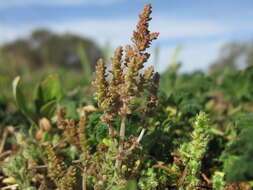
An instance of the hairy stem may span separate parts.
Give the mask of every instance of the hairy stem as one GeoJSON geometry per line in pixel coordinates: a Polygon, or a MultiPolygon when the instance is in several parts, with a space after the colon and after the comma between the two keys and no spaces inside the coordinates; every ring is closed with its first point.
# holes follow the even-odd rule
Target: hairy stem
{"type": "Polygon", "coordinates": [[[147,128],[143,128],[141,131],[141,132],[138,137],[137,142],[137,144],[138,142],[139,144],[142,139],[145,133],[146,129],[147,128]]]}
{"type": "Polygon", "coordinates": [[[126,119],[126,115],[122,116],[120,128],[120,140],[119,144],[118,151],[119,156],[116,161],[116,168],[120,168],[122,163],[121,158],[120,158],[123,152],[123,148],[125,137],[126,119]]]}
{"type": "Polygon", "coordinates": [[[87,173],[83,172],[82,179],[82,190],[87,190],[86,181],[86,174],[87,173]]]}
{"type": "Polygon", "coordinates": [[[9,131],[8,133],[8,130],[5,129],[3,134],[2,141],[0,145],[0,155],[4,150],[4,146],[5,146],[8,135],[9,131]]]}
{"type": "Polygon", "coordinates": [[[2,141],[0,145],[0,154],[2,154],[4,150],[5,145],[9,134],[11,134],[15,131],[14,130],[13,126],[7,126],[4,130],[2,138],[2,141]]]}
{"type": "Polygon", "coordinates": [[[136,147],[136,143],[139,144],[143,137],[146,131],[146,128],[143,128],[140,133],[136,141],[137,142],[133,144],[130,148],[130,149],[127,150],[129,151],[131,151],[136,147]]]}

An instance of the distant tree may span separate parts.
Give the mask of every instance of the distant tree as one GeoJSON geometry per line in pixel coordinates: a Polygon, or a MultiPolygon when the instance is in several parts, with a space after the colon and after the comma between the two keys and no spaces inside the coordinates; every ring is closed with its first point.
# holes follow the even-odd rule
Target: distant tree
{"type": "Polygon", "coordinates": [[[15,62],[18,64],[26,64],[33,68],[38,68],[45,65],[55,65],[62,66],[75,69],[81,67],[81,60],[78,54],[77,48],[81,45],[84,49],[88,59],[89,63],[92,64],[92,69],[99,58],[103,56],[102,52],[98,46],[91,40],[87,38],[83,38],[79,36],[71,34],[67,34],[59,35],[45,29],[38,29],[33,32],[28,38],[24,39],[19,39],[4,45],[1,48],[1,55],[6,58],[4,62],[15,62]]]}
{"type": "Polygon", "coordinates": [[[226,44],[221,48],[219,57],[216,60],[211,66],[210,69],[211,72],[217,72],[221,71],[226,68],[235,69],[245,68],[245,67],[253,65],[253,41],[249,41],[251,42],[231,42],[226,44]]]}

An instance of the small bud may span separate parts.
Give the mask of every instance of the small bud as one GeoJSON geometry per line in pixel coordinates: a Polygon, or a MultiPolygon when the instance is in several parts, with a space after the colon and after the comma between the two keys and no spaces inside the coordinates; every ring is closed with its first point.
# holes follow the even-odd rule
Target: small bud
{"type": "Polygon", "coordinates": [[[52,128],[50,121],[46,118],[41,118],[43,119],[40,119],[39,123],[40,129],[44,130],[45,131],[50,131],[52,128]]]}
{"type": "Polygon", "coordinates": [[[90,112],[96,111],[96,108],[94,106],[90,105],[86,106],[84,106],[83,108],[83,112],[84,111],[89,113],[90,112]]]}
{"type": "Polygon", "coordinates": [[[38,139],[38,141],[41,140],[44,133],[45,132],[41,129],[38,131],[37,132],[35,137],[37,141],[38,139]]]}
{"type": "Polygon", "coordinates": [[[102,178],[103,181],[106,181],[107,180],[107,176],[105,175],[103,175],[102,178]]]}
{"type": "Polygon", "coordinates": [[[119,183],[120,185],[124,185],[128,182],[124,179],[120,179],[119,183]]]}
{"type": "Polygon", "coordinates": [[[29,160],[28,163],[28,169],[30,169],[34,167],[35,165],[36,167],[36,162],[32,160],[29,160]]]}
{"type": "Polygon", "coordinates": [[[99,180],[98,183],[98,185],[103,185],[103,181],[101,180],[99,180]]]}
{"type": "Polygon", "coordinates": [[[9,133],[14,133],[15,129],[13,126],[9,126],[7,127],[6,128],[9,133]]]}
{"type": "Polygon", "coordinates": [[[124,165],[122,167],[122,172],[126,172],[127,171],[127,167],[128,166],[124,165]]]}
{"type": "Polygon", "coordinates": [[[61,143],[59,143],[58,146],[60,148],[65,148],[67,145],[67,143],[63,142],[61,143]]]}

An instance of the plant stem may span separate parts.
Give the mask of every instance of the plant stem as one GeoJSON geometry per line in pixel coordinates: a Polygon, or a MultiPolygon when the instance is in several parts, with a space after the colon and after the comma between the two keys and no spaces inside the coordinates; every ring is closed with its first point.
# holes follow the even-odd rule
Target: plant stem
{"type": "Polygon", "coordinates": [[[139,144],[142,139],[145,133],[146,129],[147,128],[143,128],[141,131],[141,132],[138,137],[137,142],[137,144],[138,142],[139,144]]]}
{"type": "Polygon", "coordinates": [[[20,185],[17,184],[13,184],[15,185],[9,185],[2,188],[2,190],[14,189],[18,187],[20,185]]]}
{"type": "Polygon", "coordinates": [[[121,120],[120,131],[120,140],[118,150],[119,156],[116,161],[116,165],[115,163],[116,168],[120,168],[121,166],[121,164],[122,162],[120,157],[123,151],[123,147],[125,138],[126,119],[126,115],[123,115],[121,120]]]}
{"type": "Polygon", "coordinates": [[[86,174],[87,173],[83,172],[82,179],[82,190],[87,190],[86,183],[86,174]]]}
{"type": "Polygon", "coordinates": [[[1,144],[0,145],[0,154],[4,151],[4,147],[6,143],[6,142],[9,132],[7,127],[4,131],[1,144]]]}

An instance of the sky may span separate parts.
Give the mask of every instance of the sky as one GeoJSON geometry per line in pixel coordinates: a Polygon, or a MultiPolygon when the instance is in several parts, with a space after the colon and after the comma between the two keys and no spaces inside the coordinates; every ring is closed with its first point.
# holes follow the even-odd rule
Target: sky
{"type": "MultiPolygon", "coordinates": [[[[154,47],[159,46],[160,52],[158,70],[162,71],[167,68],[171,56],[176,47],[180,46],[182,48],[177,59],[183,63],[181,70],[183,71],[206,70],[210,64],[218,57],[220,48],[227,42],[236,41],[245,41],[252,40],[253,34],[253,0],[0,0],[0,44],[14,40],[20,37],[25,37],[31,33],[35,28],[47,28],[58,33],[64,33],[69,32],[93,39],[102,48],[108,40],[113,48],[131,43],[130,38],[138,20],[138,15],[147,3],[152,3],[153,7],[152,19],[150,26],[152,32],[160,32],[159,38],[153,45],[150,51],[154,51],[154,47]]],[[[153,64],[151,60],[148,64],[153,64]]]]}

